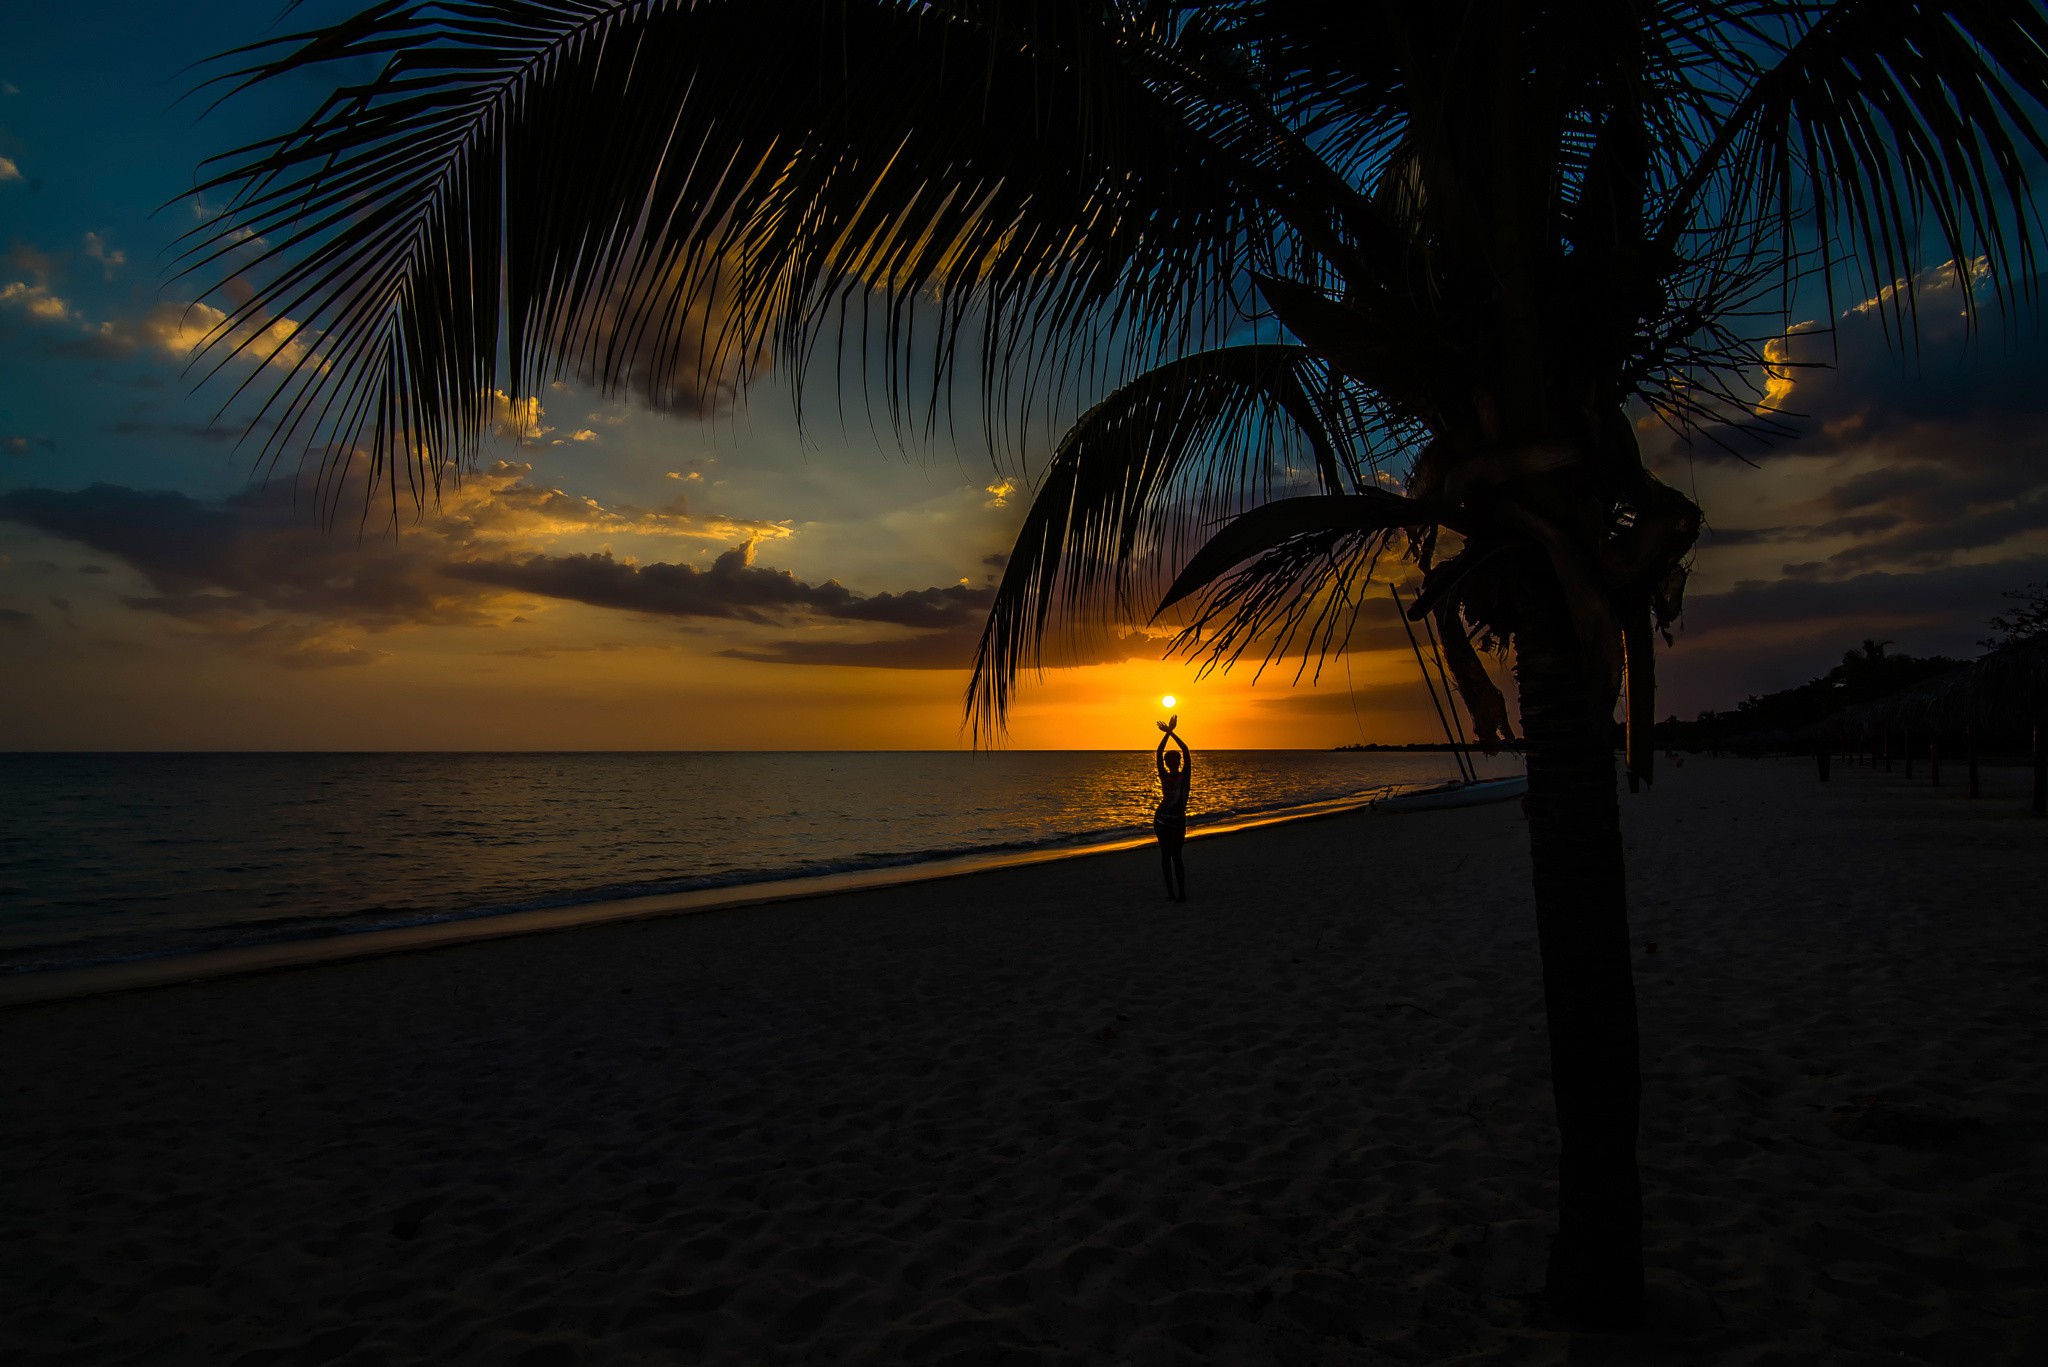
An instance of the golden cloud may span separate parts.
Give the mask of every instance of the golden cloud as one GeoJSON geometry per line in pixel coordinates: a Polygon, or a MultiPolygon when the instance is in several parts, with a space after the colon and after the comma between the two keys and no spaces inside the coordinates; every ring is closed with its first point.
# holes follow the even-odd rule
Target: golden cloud
{"type": "Polygon", "coordinates": [[[537,396],[531,395],[516,399],[495,388],[490,392],[491,408],[491,428],[493,435],[510,440],[521,441],[551,434],[554,429],[543,425],[544,411],[537,396]]]}
{"type": "Polygon", "coordinates": [[[794,535],[786,523],[694,514],[682,499],[661,508],[607,507],[594,499],[530,483],[530,463],[499,461],[443,495],[441,514],[449,537],[496,544],[523,543],[532,548],[556,538],[575,535],[640,536],[702,540],[728,544],[736,541],[779,540],[794,535]]]}
{"type": "MultiPolygon", "coordinates": [[[[30,284],[23,281],[14,281],[0,286],[0,303],[21,309],[31,316],[43,321],[59,322],[75,316],[68,302],[52,293],[44,283],[30,284]]],[[[0,165],[11,165],[0,158],[0,165]]]]}

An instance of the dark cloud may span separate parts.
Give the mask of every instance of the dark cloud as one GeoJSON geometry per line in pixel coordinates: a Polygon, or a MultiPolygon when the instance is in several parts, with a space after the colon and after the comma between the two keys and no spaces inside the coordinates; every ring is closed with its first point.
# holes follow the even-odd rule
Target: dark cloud
{"type": "Polygon", "coordinates": [[[1899,513],[1863,513],[1828,520],[1810,528],[1799,529],[1802,539],[1817,539],[1848,535],[1860,535],[1888,531],[1900,524],[1903,519],[1899,513]]]}
{"type": "Polygon", "coordinates": [[[904,639],[869,642],[786,642],[735,656],[800,663],[855,662],[905,668],[959,667],[968,662],[994,590],[960,585],[865,595],[832,579],[818,584],[755,562],[757,538],[725,551],[709,565],[621,560],[608,551],[585,554],[505,554],[506,537],[569,531],[674,533],[678,524],[716,532],[749,526],[718,519],[690,519],[685,511],[634,512],[629,519],[583,499],[528,484],[525,467],[500,466],[443,517],[406,536],[361,537],[327,531],[283,484],[215,501],[102,484],[74,492],[25,488],[0,495],[1,517],[118,557],[143,575],[151,591],[121,599],[130,609],[176,618],[296,668],[372,664],[384,656],[335,634],[338,626],[374,632],[412,625],[483,624],[503,619],[492,589],[671,619],[781,626],[854,623],[906,629],[904,639]]]}
{"type": "Polygon", "coordinates": [[[35,619],[32,613],[17,609],[0,607],[0,628],[32,628],[35,624],[35,619]]]}
{"type": "Polygon", "coordinates": [[[608,286],[606,303],[593,311],[563,348],[569,374],[611,397],[630,395],[657,411],[687,417],[717,416],[729,410],[737,394],[730,375],[719,373],[715,352],[725,324],[723,307],[715,289],[682,287],[679,274],[651,287],[619,281],[608,286]]]}
{"type": "Polygon", "coordinates": [[[929,630],[940,630],[971,622],[977,630],[994,600],[994,588],[986,586],[976,587],[958,585],[895,593],[883,593],[857,600],[828,615],[850,620],[877,622],[929,630]]]}
{"type": "Polygon", "coordinates": [[[115,422],[109,429],[113,434],[131,436],[177,436],[224,444],[232,444],[241,441],[247,433],[245,428],[224,425],[128,418],[115,422]]]}
{"type": "Polygon", "coordinates": [[[474,607],[453,599],[427,570],[438,557],[425,537],[364,547],[356,537],[326,532],[295,499],[289,483],[263,487],[209,503],[179,493],[96,484],[80,491],[22,489],[0,494],[0,516],[118,557],[142,573],[155,593],[123,600],[133,608],[216,625],[264,611],[285,612],[376,629],[406,624],[475,621],[474,607]]]}
{"type": "Polygon", "coordinates": [[[807,611],[830,614],[851,604],[856,596],[834,580],[817,586],[796,579],[790,572],[753,565],[753,542],[719,555],[708,570],[664,561],[642,565],[616,559],[608,552],[562,556],[536,555],[521,560],[480,560],[450,564],[443,572],[457,579],[603,607],[662,616],[734,619],[765,624],[807,611]]]}
{"type": "Polygon", "coordinates": [[[616,559],[608,552],[560,556],[538,555],[516,560],[475,560],[448,565],[444,573],[458,579],[601,607],[669,617],[738,620],[764,625],[797,617],[879,623],[937,632],[972,624],[977,630],[993,598],[993,589],[963,585],[861,596],[834,580],[812,585],[783,570],[755,565],[755,542],[723,552],[707,570],[668,561],[640,564],[616,559]]]}
{"type": "Polygon", "coordinates": [[[1921,495],[1947,487],[1950,475],[1939,467],[1925,464],[1886,467],[1865,472],[1836,485],[1829,493],[1828,500],[1832,506],[1845,512],[1878,504],[1897,498],[1921,495]]]}
{"type": "Polygon", "coordinates": [[[1859,569],[1876,565],[1937,566],[1949,563],[1958,553],[1998,546],[2021,534],[2048,529],[2048,489],[2016,502],[1976,509],[1905,526],[1893,534],[1860,542],[1833,554],[1830,563],[1843,569],[1859,569]]]}
{"type": "Polygon", "coordinates": [[[2048,565],[2036,559],[1943,567],[1919,573],[1872,571],[1846,578],[1820,579],[1801,576],[1769,581],[1749,580],[1721,593],[1688,595],[1682,621],[1681,646],[1716,633],[1794,624],[1821,632],[1838,629],[1853,636],[1884,623],[1915,622],[1954,627],[1947,636],[1984,634],[1980,625],[1998,606],[2002,591],[2042,576],[2048,565]]]}
{"type": "Polygon", "coordinates": [[[1793,388],[1782,398],[1780,420],[1795,429],[1796,436],[1763,442],[1729,429],[1718,429],[1683,447],[1668,436],[1649,443],[1667,460],[1678,450],[1700,461],[1808,458],[1859,452],[1876,445],[1905,444],[1967,464],[1998,464],[2015,442],[2038,447],[2048,400],[2039,379],[2048,366],[2048,337],[2028,324],[2008,326],[1991,299],[1982,299],[1981,328],[1973,337],[1966,332],[1959,289],[1944,272],[1928,272],[1920,278],[1917,332],[1887,331],[1887,312],[1881,308],[1846,309],[1831,332],[1809,325],[1792,333],[1781,352],[1793,388]]]}
{"type": "Polygon", "coordinates": [[[1703,545],[1734,547],[1745,545],[1774,543],[1785,539],[1786,528],[1780,527],[1744,528],[1720,528],[1709,525],[1702,532],[1701,541],[1703,545]]]}
{"type": "MultiPolygon", "coordinates": [[[[2003,328],[1987,299],[1982,333],[1966,337],[1957,285],[1930,273],[1920,281],[1918,340],[1886,335],[1884,311],[1874,308],[1848,310],[1830,335],[1814,330],[1794,334],[1783,354],[1798,363],[1828,363],[1828,368],[1794,370],[1784,405],[1800,412],[1798,437],[1752,455],[1761,464],[1799,458],[1799,463],[1772,476],[1770,487],[1786,521],[1766,526],[1708,529],[1702,547],[1784,546],[1787,576],[1805,580],[1937,569],[1968,553],[2003,552],[2007,558],[2037,550],[2048,527],[2048,389],[2039,382],[2048,365],[2048,336],[2003,328]]],[[[1682,455],[1669,445],[1647,453],[1670,474],[1682,455]]],[[[1707,461],[1717,457],[1711,443],[1696,443],[1686,455],[1707,461]]]]}

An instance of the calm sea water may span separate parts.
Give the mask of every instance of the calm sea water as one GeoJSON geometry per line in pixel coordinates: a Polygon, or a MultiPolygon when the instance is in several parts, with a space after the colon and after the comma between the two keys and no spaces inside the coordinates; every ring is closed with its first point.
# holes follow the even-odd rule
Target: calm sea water
{"type": "MultiPolygon", "coordinates": [[[[921,860],[976,850],[1094,841],[1147,830],[1156,789],[1150,752],[0,755],[0,972],[48,968],[921,860]]],[[[1191,813],[1192,824],[1451,777],[1449,756],[1261,751],[1202,753],[1191,813]]]]}

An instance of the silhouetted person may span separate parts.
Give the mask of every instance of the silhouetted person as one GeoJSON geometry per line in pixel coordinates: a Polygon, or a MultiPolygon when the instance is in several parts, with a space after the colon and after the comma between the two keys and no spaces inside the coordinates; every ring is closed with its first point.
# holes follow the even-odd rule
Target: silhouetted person
{"type": "Polygon", "coordinates": [[[1186,902],[1186,883],[1182,852],[1186,830],[1186,814],[1192,775],[1192,753],[1175,732],[1177,715],[1157,725],[1166,733],[1154,754],[1161,790],[1153,824],[1159,847],[1168,896],[1178,902],[1186,902]],[[1179,747],[1177,752],[1167,751],[1168,742],[1179,747]]]}

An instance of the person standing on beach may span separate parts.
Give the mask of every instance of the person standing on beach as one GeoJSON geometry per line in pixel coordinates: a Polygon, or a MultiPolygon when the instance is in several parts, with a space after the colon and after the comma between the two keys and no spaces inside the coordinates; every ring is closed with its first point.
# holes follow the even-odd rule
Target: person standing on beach
{"type": "Polygon", "coordinates": [[[1192,775],[1192,753],[1176,733],[1176,715],[1157,725],[1165,734],[1154,753],[1161,793],[1153,824],[1160,851],[1168,898],[1182,903],[1186,902],[1186,883],[1182,852],[1186,828],[1186,815],[1192,775]],[[1179,748],[1177,752],[1167,751],[1169,741],[1179,748]]]}

